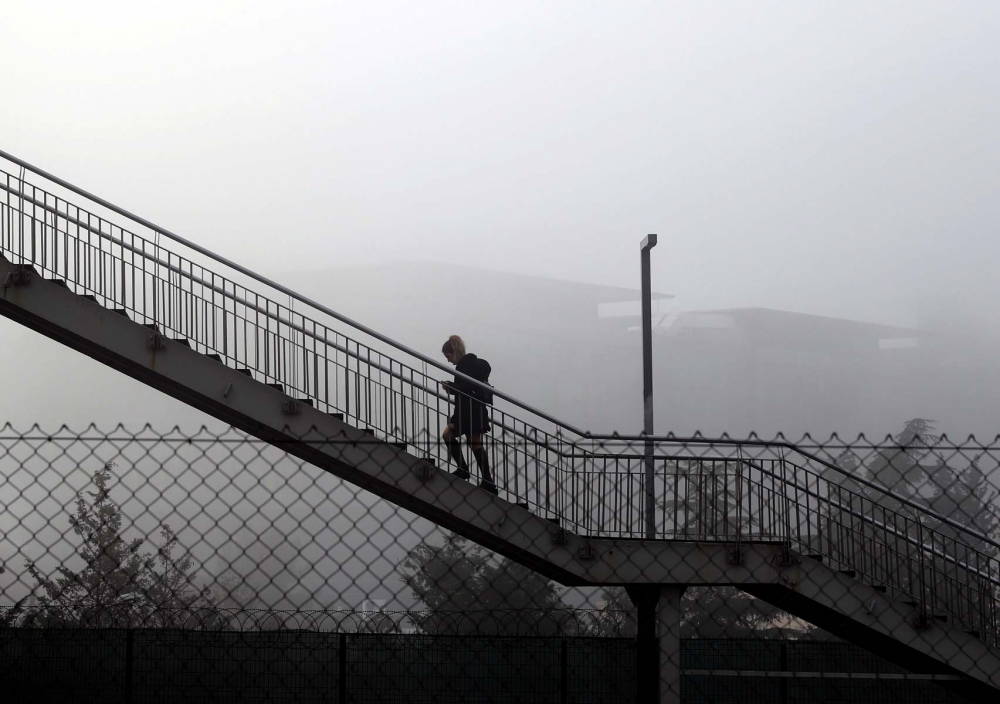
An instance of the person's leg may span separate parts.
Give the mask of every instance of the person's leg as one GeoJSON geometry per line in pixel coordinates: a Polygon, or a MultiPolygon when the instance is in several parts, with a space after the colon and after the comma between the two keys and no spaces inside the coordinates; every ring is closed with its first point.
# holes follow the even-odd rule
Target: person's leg
{"type": "Polygon", "coordinates": [[[478,465],[482,479],[481,486],[489,491],[496,494],[498,491],[493,477],[490,471],[487,451],[483,444],[484,436],[482,433],[469,435],[469,441],[474,456],[478,465]]]}
{"type": "Polygon", "coordinates": [[[470,476],[468,464],[462,452],[461,444],[456,432],[455,424],[450,423],[444,430],[442,437],[448,448],[451,457],[458,467],[453,474],[467,480],[470,476]]]}

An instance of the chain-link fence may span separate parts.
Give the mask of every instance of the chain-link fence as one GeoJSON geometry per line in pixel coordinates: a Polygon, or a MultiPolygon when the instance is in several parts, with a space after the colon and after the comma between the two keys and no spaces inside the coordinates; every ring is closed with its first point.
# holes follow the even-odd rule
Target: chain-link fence
{"type": "MultiPolygon", "coordinates": [[[[614,462],[616,491],[601,492],[601,474],[568,477],[572,485],[551,488],[582,499],[571,522],[564,513],[541,517],[548,529],[537,534],[525,507],[496,508],[492,494],[426,464],[404,468],[417,487],[468,525],[457,533],[442,528],[429,509],[423,518],[265,442],[233,429],[169,430],[4,428],[0,433],[2,596],[3,688],[24,701],[137,701],[170,700],[616,702],[651,700],[644,672],[655,671],[662,701],[979,701],[996,684],[998,479],[1000,446],[935,437],[929,422],[914,420],[888,442],[658,439],[649,455],[646,442],[609,438],[596,443],[614,462]],[[656,501],[652,542],[621,534],[631,510],[642,531],[651,458],[656,501]],[[486,537],[481,517],[497,530],[486,537]],[[588,520],[605,530],[580,530],[588,520]]],[[[389,466],[400,459],[381,442],[312,437],[312,444],[341,444],[389,466]]]]}

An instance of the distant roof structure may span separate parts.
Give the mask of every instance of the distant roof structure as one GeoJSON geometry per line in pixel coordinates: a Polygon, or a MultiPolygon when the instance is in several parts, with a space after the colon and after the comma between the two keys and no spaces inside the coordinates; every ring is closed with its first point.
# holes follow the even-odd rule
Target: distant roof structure
{"type": "MultiPolygon", "coordinates": [[[[474,269],[469,272],[481,281],[493,281],[507,285],[510,279],[517,279],[517,286],[523,286],[541,293],[550,292],[554,295],[565,296],[569,291],[576,300],[591,302],[595,305],[601,303],[612,303],[637,301],[641,299],[641,289],[636,289],[522,274],[518,274],[481,269],[474,269]]],[[[654,300],[669,300],[675,297],[671,294],[653,292],[650,297],[654,300]]]]}
{"type": "MultiPolygon", "coordinates": [[[[540,301],[550,298],[564,299],[569,298],[584,305],[639,301],[642,293],[639,288],[631,288],[559,279],[542,276],[501,271],[486,268],[461,266],[436,262],[406,262],[346,267],[341,269],[309,272],[295,275],[310,278],[319,275],[326,277],[338,274],[363,277],[388,278],[398,285],[403,286],[413,282],[421,282],[425,287],[434,282],[450,281],[461,289],[491,292],[502,292],[519,297],[536,297],[540,301]]],[[[653,300],[666,300],[675,298],[670,294],[654,292],[652,296],[653,300]]]]}
{"type": "Polygon", "coordinates": [[[931,337],[934,333],[918,329],[759,307],[738,308],[680,312],[665,321],[660,330],[670,335],[676,335],[690,329],[722,329],[737,330],[777,342],[798,338],[808,338],[814,341],[832,340],[843,341],[848,340],[877,342],[881,340],[902,339],[915,339],[931,337]]]}

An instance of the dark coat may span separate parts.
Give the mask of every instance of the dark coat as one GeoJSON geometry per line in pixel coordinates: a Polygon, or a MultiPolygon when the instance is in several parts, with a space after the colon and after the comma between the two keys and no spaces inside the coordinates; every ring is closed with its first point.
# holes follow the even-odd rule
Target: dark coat
{"type": "MultiPolygon", "coordinates": [[[[489,432],[491,428],[487,406],[483,401],[483,390],[456,375],[453,385],[455,392],[455,406],[449,422],[456,427],[458,435],[474,435],[489,432]]],[[[462,357],[456,365],[456,371],[482,382],[488,382],[491,368],[488,362],[470,353],[462,357]]]]}

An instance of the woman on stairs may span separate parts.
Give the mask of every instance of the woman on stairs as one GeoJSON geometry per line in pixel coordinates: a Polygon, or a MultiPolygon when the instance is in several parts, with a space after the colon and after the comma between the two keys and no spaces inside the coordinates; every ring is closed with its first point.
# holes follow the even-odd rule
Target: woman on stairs
{"type": "MultiPolygon", "coordinates": [[[[492,395],[487,389],[483,389],[456,375],[454,383],[442,383],[448,393],[455,397],[454,410],[442,437],[448,447],[450,455],[459,468],[453,473],[463,479],[470,478],[469,466],[463,454],[460,437],[467,436],[481,475],[480,487],[494,495],[498,495],[498,488],[490,471],[487,452],[484,446],[484,434],[491,430],[487,405],[492,403],[492,395]]],[[[443,345],[442,352],[449,362],[456,365],[456,371],[487,384],[491,368],[487,361],[467,352],[462,338],[453,334],[443,345]]]]}

